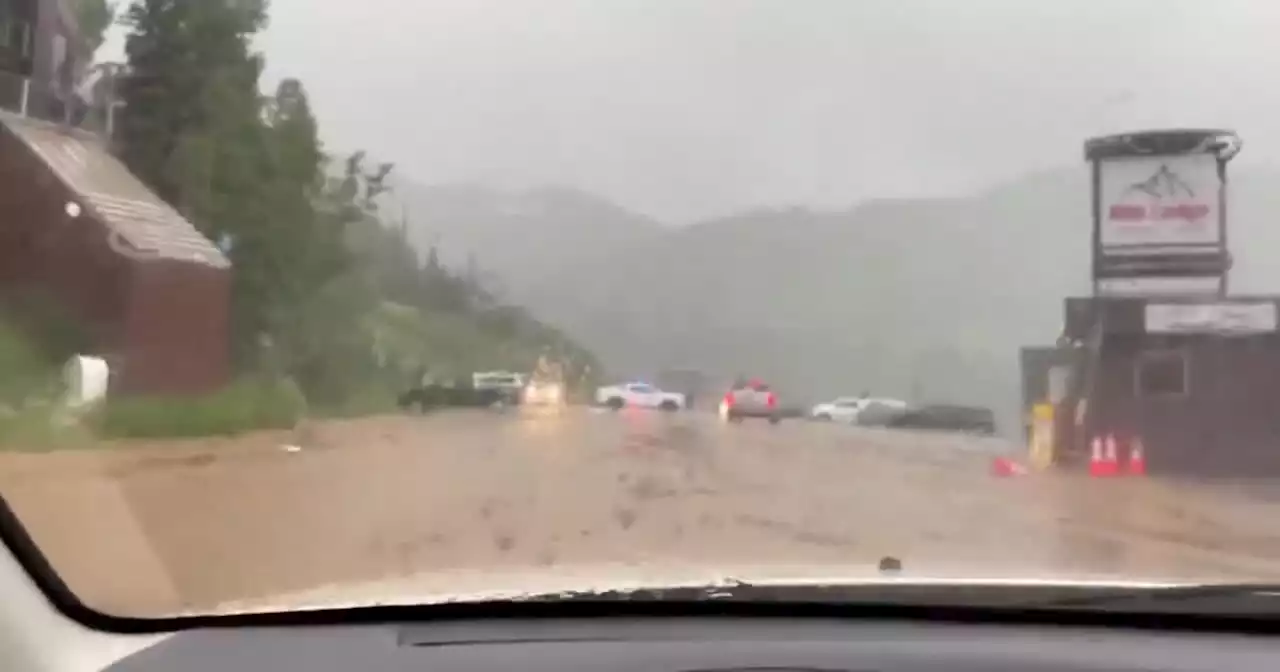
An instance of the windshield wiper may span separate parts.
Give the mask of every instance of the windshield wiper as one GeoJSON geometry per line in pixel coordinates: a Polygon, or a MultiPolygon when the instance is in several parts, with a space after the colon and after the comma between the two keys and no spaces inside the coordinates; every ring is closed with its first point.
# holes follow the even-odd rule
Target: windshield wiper
{"type": "Polygon", "coordinates": [[[1178,586],[1126,587],[1080,584],[1055,585],[936,583],[907,582],[794,585],[729,581],[713,585],[573,592],[531,596],[523,599],[531,601],[571,601],[690,602],[720,601],[762,603],[785,602],[854,605],[889,605],[907,607],[973,607],[1007,609],[1135,612],[1165,614],[1203,614],[1280,617],[1280,584],[1211,584],[1178,586]]]}
{"type": "Polygon", "coordinates": [[[1083,589],[1082,594],[1057,597],[1045,600],[1031,600],[1019,605],[1024,608],[1047,609],[1097,609],[1168,613],[1202,613],[1280,616],[1280,584],[1260,583],[1224,583],[1164,587],[1118,588],[1107,587],[1083,589]]]}

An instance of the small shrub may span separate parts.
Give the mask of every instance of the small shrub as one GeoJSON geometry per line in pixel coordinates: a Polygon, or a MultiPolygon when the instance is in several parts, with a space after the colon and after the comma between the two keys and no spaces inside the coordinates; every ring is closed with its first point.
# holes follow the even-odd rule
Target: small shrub
{"type": "Polygon", "coordinates": [[[337,418],[349,418],[393,412],[397,409],[397,394],[388,386],[368,385],[353,392],[345,399],[340,402],[315,405],[311,408],[316,417],[337,418]]]}
{"type": "Polygon", "coordinates": [[[306,410],[306,401],[296,385],[289,382],[250,379],[237,382],[213,394],[192,398],[172,397],[130,398],[108,401],[99,412],[97,424],[99,435],[108,438],[173,438],[236,434],[259,429],[286,429],[294,427],[306,410]]]}
{"type": "Polygon", "coordinates": [[[19,329],[31,343],[36,344],[44,359],[61,363],[74,354],[85,352],[91,347],[91,339],[88,333],[57,298],[46,291],[27,290],[20,292],[6,292],[0,296],[0,309],[8,326],[19,329]]]}
{"type": "Polygon", "coordinates": [[[56,392],[60,381],[59,370],[24,333],[0,321],[0,404],[15,406],[34,396],[46,397],[56,392]]]}

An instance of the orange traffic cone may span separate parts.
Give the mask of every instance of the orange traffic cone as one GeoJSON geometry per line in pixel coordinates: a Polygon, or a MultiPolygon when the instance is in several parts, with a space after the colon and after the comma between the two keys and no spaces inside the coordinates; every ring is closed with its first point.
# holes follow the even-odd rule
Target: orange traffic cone
{"type": "Polygon", "coordinates": [[[1108,434],[1104,444],[1105,451],[1103,460],[1105,476],[1114,476],[1119,475],[1120,469],[1117,446],[1114,434],[1108,434]]]}
{"type": "Polygon", "coordinates": [[[1146,476],[1146,469],[1145,456],[1141,438],[1135,437],[1132,442],[1127,467],[1127,473],[1131,476],[1146,476]]]}
{"type": "Polygon", "coordinates": [[[1091,443],[1091,453],[1089,465],[1089,475],[1096,478],[1106,476],[1105,469],[1103,451],[1103,443],[1100,437],[1095,436],[1091,443]]]}
{"type": "Polygon", "coordinates": [[[1005,457],[996,457],[992,460],[991,467],[991,472],[993,476],[1002,478],[1022,476],[1028,473],[1028,469],[1011,458],[1005,457]]]}

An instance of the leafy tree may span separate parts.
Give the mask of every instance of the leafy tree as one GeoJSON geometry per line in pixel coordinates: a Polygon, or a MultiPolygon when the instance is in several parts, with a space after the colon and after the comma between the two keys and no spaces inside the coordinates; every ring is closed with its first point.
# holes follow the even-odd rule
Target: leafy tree
{"type": "Polygon", "coordinates": [[[123,20],[131,31],[125,43],[130,69],[118,92],[125,105],[117,123],[118,150],[126,165],[211,239],[229,241],[233,273],[231,338],[237,364],[247,370],[266,370],[295,380],[311,402],[340,405],[348,395],[371,385],[395,386],[388,374],[387,354],[373,323],[384,305],[404,306],[419,317],[406,323],[430,330],[435,322],[473,330],[474,337],[454,341],[483,351],[451,354],[458,361],[502,356],[534,359],[544,347],[566,357],[580,369],[596,367],[593,359],[560,333],[517,308],[501,307],[482,284],[478,260],[472,259],[461,274],[444,268],[434,247],[422,261],[407,237],[407,213],[393,221],[383,211],[383,197],[391,192],[392,163],[368,164],[364,151],[338,160],[325,155],[304,85],[296,79],[284,79],[270,96],[258,91],[263,59],[251,49],[251,38],[267,24],[265,0],[132,0],[123,20]]]}
{"type": "Polygon", "coordinates": [[[79,31],[90,51],[95,52],[99,49],[105,40],[107,30],[113,23],[119,3],[108,0],[72,0],[69,7],[75,17],[79,31]]]}
{"type": "Polygon", "coordinates": [[[117,119],[116,136],[121,156],[131,170],[208,233],[219,234],[237,227],[231,212],[236,197],[254,189],[263,161],[258,81],[262,65],[261,57],[251,51],[250,40],[266,24],[265,3],[260,0],[246,0],[234,3],[199,0],[133,0],[122,20],[131,30],[125,42],[130,75],[120,81],[118,95],[125,106],[117,119]]]}
{"type": "Polygon", "coordinates": [[[230,3],[201,0],[134,0],[123,17],[131,31],[125,42],[130,74],[120,82],[119,95],[125,105],[117,124],[118,151],[129,168],[213,240],[232,240],[231,258],[234,265],[232,344],[238,362],[252,364],[262,337],[268,336],[268,312],[282,271],[274,266],[272,224],[280,213],[278,143],[264,122],[258,84],[263,60],[250,49],[250,39],[266,24],[266,5],[259,0],[230,3]]]}

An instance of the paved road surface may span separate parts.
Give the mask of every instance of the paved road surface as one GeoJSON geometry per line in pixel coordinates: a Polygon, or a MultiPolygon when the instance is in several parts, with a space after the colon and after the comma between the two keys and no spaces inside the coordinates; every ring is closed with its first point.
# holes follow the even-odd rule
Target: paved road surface
{"type": "Polygon", "coordinates": [[[0,489],[71,586],[91,605],[112,612],[146,615],[259,603],[320,602],[374,596],[383,599],[524,587],[562,588],[622,575],[644,580],[703,574],[866,574],[886,554],[901,558],[908,574],[1056,576],[1137,576],[1148,579],[1280,579],[1280,502],[1223,486],[1201,486],[1142,479],[1095,481],[1056,473],[997,480],[987,473],[991,453],[1017,449],[995,440],[907,434],[801,422],[724,425],[703,414],[600,413],[575,408],[559,414],[465,412],[318,423],[290,432],[191,442],[153,442],[43,455],[0,454],[0,489]]]}

